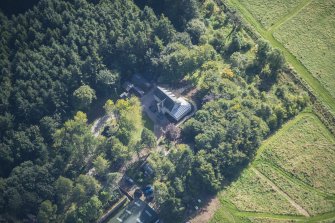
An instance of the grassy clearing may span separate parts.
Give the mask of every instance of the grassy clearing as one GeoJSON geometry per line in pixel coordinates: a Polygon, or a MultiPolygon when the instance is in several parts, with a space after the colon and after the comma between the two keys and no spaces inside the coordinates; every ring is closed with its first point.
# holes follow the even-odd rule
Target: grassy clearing
{"type": "Polygon", "coordinates": [[[299,214],[295,208],[286,200],[270,187],[267,182],[260,178],[255,175],[252,171],[248,170],[243,173],[240,177],[239,180],[235,182],[228,188],[222,193],[222,197],[229,200],[236,208],[243,211],[254,212],[264,212],[278,214],[290,214],[297,215],[299,214]]]}
{"type": "MultiPolygon", "coordinates": [[[[306,222],[306,218],[302,216],[292,215],[273,214],[269,213],[255,212],[242,211],[237,209],[233,204],[226,200],[224,196],[220,196],[221,205],[220,209],[216,212],[214,216],[209,223],[234,222],[238,223],[243,222],[241,223],[248,222],[256,222],[261,220],[262,219],[266,222],[277,222],[275,223],[284,222],[306,222]]],[[[330,218],[329,216],[326,217],[330,218]]]]}
{"type": "Polygon", "coordinates": [[[300,2],[306,1],[304,0],[239,0],[250,12],[258,21],[266,29],[273,25],[283,16],[289,13],[294,8],[298,6],[300,2]]]}
{"type": "Polygon", "coordinates": [[[284,46],[292,52],[295,56],[325,87],[335,99],[335,63],[334,65],[335,57],[335,42],[334,38],[335,28],[333,21],[335,21],[335,0],[330,0],[324,1],[314,0],[303,9],[303,10],[290,20],[288,21],[274,33],[274,37],[280,41],[284,46]]]}
{"type": "Polygon", "coordinates": [[[211,222],[260,222],[264,223],[297,222],[333,222],[335,215],[335,206],[334,185],[335,164],[333,160],[335,156],[334,138],[316,116],[310,113],[302,113],[282,127],[278,132],[263,143],[256,156],[255,160],[248,169],[244,171],[240,178],[220,194],[220,198],[222,206],[215,214],[211,222]],[[300,216],[298,209],[290,200],[302,207],[311,217],[300,216]],[[261,178],[253,172],[255,168],[265,176],[261,178]],[[274,184],[280,191],[274,189],[270,184],[274,184]],[[270,182],[266,181],[267,178],[270,182]]]}
{"type": "Polygon", "coordinates": [[[327,212],[334,211],[335,209],[335,200],[330,200],[326,197],[323,196],[316,192],[302,187],[280,173],[265,163],[260,163],[256,168],[269,178],[275,184],[290,197],[303,207],[310,215],[314,215],[327,212]]]}
{"type": "Polygon", "coordinates": [[[309,113],[307,113],[298,117],[295,121],[295,125],[291,126],[286,130],[276,134],[274,140],[271,140],[270,143],[262,148],[265,148],[259,158],[274,164],[300,180],[313,187],[324,191],[328,193],[335,193],[335,165],[334,161],[335,155],[335,140],[317,117],[309,113]]]}
{"type": "Polygon", "coordinates": [[[290,215],[273,214],[269,213],[255,212],[242,211],[238,209],[229,201],[227,201],[225,197],[221,194],[220,196],[221,206],[214,215],[212,219],[211,218],[210,223],[216,223],[229,222],[244,223],[257,222],[257,220],[264,219],[265,222],[294,222],[298,221],[300,222],[306,220],[306,218],[302,216],[290,215]]]}

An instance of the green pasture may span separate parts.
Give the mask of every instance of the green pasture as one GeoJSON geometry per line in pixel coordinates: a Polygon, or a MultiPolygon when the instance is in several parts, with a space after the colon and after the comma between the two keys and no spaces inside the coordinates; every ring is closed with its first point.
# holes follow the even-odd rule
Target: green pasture
{"type": "Polygon", "coordinates": [[[280,18],[286,15],[292,11],[298,6],[299,6],[299,3],[306,1],[304,0],[239,0],[242,5],[256,18],[258,22],[262,24],[263,27],[267,29],[274,25],[280,18]]]}
{"type": "Polygon", "coordinates": [[[211,221],[212,222],[285,222],[331,222],[335,217],[335,164],[333,161],[335,158],[335,139],[318,118],[313,113],[302,113],[294,119],[285,124],[282,128],[263,143],[252,163],[241,175],[238,179],[221,192],[219,196],[221,202],[221,206],[217,211],[211,221]]]}

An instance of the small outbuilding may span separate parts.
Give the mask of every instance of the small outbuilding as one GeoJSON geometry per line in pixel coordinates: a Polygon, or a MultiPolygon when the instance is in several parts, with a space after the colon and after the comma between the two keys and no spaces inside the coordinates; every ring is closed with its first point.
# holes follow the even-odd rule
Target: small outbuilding
{"type": "Polygon", "coordinates": [[[137,96],[140,97],[144,96],[145,92],[149,90],[151,88],[151,84],[144,78],[140,75],[139,74],[135,74],[131,79],[131,82],[126,81],[122,84],[122,88],[126,91],[120,95],[120,98],[128,98],[132,94],[137,96]]]}
{"type": "Polygon", "coordinates": [[[132,77],[131,82],[136,86],[144,90],[144,91],[148,91],[151,87],[152,86],[142,75],[138,74],[134,74],[132,77]]]}
{"type": "Polygon", "coordinates": [[[146,176],[152,176],[154,174],[154,170],[153,169],[149,163],[145,163],[143,166],[144,174],[146,176]]]}

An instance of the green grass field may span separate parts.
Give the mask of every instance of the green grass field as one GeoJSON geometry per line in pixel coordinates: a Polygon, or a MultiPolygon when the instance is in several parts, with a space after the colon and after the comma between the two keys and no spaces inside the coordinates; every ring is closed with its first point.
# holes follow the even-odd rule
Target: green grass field
{"type": "Polygon", "coordinates": [[[310,187],[307,187],[296,179],[289,177],[287,173],[272,167],[272,166],[265,163],[261,163],[255,167],[260,171],[267,177],[276,185],[290,197],[304,208],[310,215],[314,215],[327,212],[334,211],[335,209],[335,200],[329,199],[329,196],[310,187]]]}
{"type": "Polygon", "coordinates": [[[233,204],[237,209],[250,212],[268,212],[276,214],[298,214],[297,210],[286,200],[279,194],[268,185],[266,181],[256,176],[255,172],[248,170],[243,173],[239,180],[233,183],[228,189],[223,191],[224,192],[220,195],[233,204]]]}
{"type": "Polygon", "coordinates": [[[300,4],[299,3],[303,2],[305,0],[251,0],[253,1],[247,0],[239,0],[250,12],[262,25],[263,27],[267,29],[276,23],[279,19],[287,14],[300,4]]]}
{"type": "Polygon", "coordinates": [[[335,141],[333,137],[324,126],[318,118],[311,114],[309,113],[303,115],[303,118],[299,118],[295,120],[295,124],[285,131],[283,131],[275,135],[275,140],[270,141],[265,147],[264,151],[260,155],[257,161],[262,160],[272,163],[276,166],[298,179],[311,186],[324,191],[328,193],[335,194],[335,164],[334,160],[335,156],[335,141]]]}
{"type": "Polygon", "coordinates": [[[335,139],[316,116],[310,113],[302,113],[295,118],[284,125],[279,131],[264,142],[258,152],[254,161],[242,174],[239,178],[226,189],[220,193],[221,208],[216,213],[210,222],[270,222],[332,222],[335,217],[335,193],[334,189],[335,175],[335,139]]]}
{"type": "Polygon", "coordinates": [[[301,61],[304,66],[319,80],[332,95],[335,98],[335,37],[334,38],[335,30],[335,0],[319,1],[321,0],[312,0],[304,9],[274,32],[274,37],[278,40],[291,52],[295,55],[297,59],[301,61]]]}

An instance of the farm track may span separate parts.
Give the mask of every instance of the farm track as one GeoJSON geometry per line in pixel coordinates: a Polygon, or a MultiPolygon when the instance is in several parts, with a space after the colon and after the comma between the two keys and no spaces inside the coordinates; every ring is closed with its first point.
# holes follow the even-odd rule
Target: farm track
{"type": "Polygon", "coordinates": [[[331,113],[335,114],[335,100],[327,89],[325,89],[318,79],[314,77],[310,71],[304,66],[302,62],[298,59],[280,42],[273,36],[273,30],[279,27],[283,24],[288,20],[301,11],[309,2],[309,0],[304,1],[304,2],[295,8],[292,12],[285,16],[281,19],[275,24],[273,26],[270,30],[266,30],[253,16],[238,0],[224,0],[226,3],[236,9],[242,14],[244,19],[251,25],[252,25],[259,34],[263,38],[271,43],[275,47],[281,50],[287,61],[302,78],[311,88],[316,96],[330,109],[331,113]]]}
{"type": "Polygon", "coordinates": [[[256,161],[254,164],[253,162],[253,166],[257,166],[257,163],[262,163],[266,164],[267,165],[273,170],[277,173],[282,176],[287,180],[296,185],[304,189],[317,194],[327,199],[331,200],[335,200],[335,195],[327,193],[315,188],[308,184],[293,176],[289,173],[285,172],[286,171],[282,169],[274,164],[267,161],[263,161],[263,160],[260,162],[261,161],[256,161]]]}
{"type": "Polygon", "coordinates": [[[335,218],[335,212],[329,212],[312,216],[309,215],[307,211],[298,204],[290,197],[283,191],[279,188],[268,178],[255,168],[251,166],[250,169],[252,171],[260,178],[264,180],[278,193],[288,200],[302,215],[287,215],[268,213],[262,212],[258,212],[242,211],[238,209],[230,202],[225,200],[221,201],[222,208],[224,208],[226,217],[229,217],[230,222],[238,222],[235,217],[256,218],[264,218],[276,220],[284,220],[300,222],[318,222],[322,221],[331,220],[335,218]]]}
{"type": "Polygon", "coordinates": [[[261,179],[267,182],[271,187],[271,188],[283,197],[294,207],[295,207],[298,212],[304,216],[309,217],[310,217],[310,214],[300,205],[293,200],[288,194],[283,191],[273,182],[266,176],[264,175],[259,171],[256,168],[252,167],[251,168],[251,169],[256,175],[257,176],[261,179]]]}
{"type": "MultiPolygon", "coordinates": [[[[292,204],[297,204],[293,207],[301,207],[300,211],[306,215],[286,215],[261,212],[257,212],[245,211],[237,209],[231,202],[226,200],[222,197],[221,203],[222,207],[225,211],[225,216],[229,218],[229,222],[239,222],[236,218],[240,217],[245,218],[260,218],[278,220],[283,220],[299,222],[318,222],[335,219],[335,211],[316,215],[312,216],[307,216],[305,210],[283,191],[277,186],[266,176],[257,169],[255,167],[257,166],[257,162],[264,162],[259,160],[260,155],[268,146],[272,141],[277,139],[285,133],[289,129],[299,122],[307,117],[314,117],[323,127],[323,124],[316,115],[310,112],[302,112],[293,119],[289,121],[285,124],[275,134],[270,137],[263,143],[261,147],[257,152],[255,160],[248,168],[249,170],[254,172],[257,176],[262,178],[268,182],[271,187],[282,195],[284,192],[284,197],[292,204]]],[[[307,190],[318,194],[319,195],[332,200],[335,200],[335,195],[324,192],[317,189],[311,186],[291,175],[275,165],[269,162],[265,162],[267,164],[275,171],[293,183],[307,190]]],[[[334,140],[333,135],[324,127],[326,137],[330,139],[334,140]]]]}
{"type": "Polygon", "coordinates": [[[315,114],[310,112],[302,112],[293,119],[284,124],[276,133],[263,142],[261,146],[258,150],[253,163],[249,165],[256,167],[258,163],[263,163],[269,165],[272,169],[285,178],[295,184],[309,191],[317,193],[319,195],[331,200],[335,200],[335,194],[328,193],[320,190],[306,183],[287,172],[280,167],[270,161],[264,160],[260,157],[264,150],[268,148],[269,144],[273,141],[278,140],[287,131],[294,126],[300,121],[309,117],[312,118],[320,124],[321,127],[323,125],[324,135],[327,139],[331,141],[335,141],[334,137],[315,114]]]}
{"type": "Polygon", "coordinates": [[[269,26],[268,32],[272,32],[271,33],[286,22],[287,21],[294,17],[296,15],[306,6],[312,1],[310,0],[305,0],[302,2],[297,6],[290,12],[284,16],[280,18],[277,22],[270,27],[269,26]]]}

